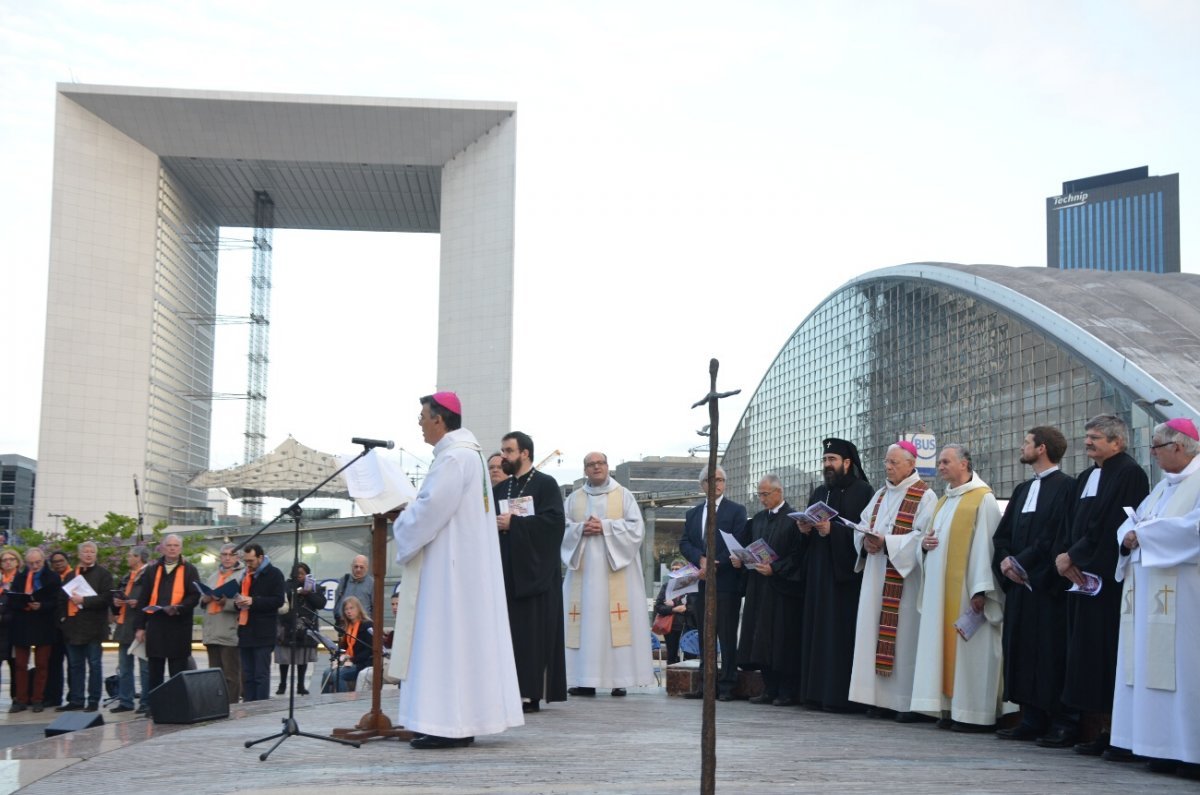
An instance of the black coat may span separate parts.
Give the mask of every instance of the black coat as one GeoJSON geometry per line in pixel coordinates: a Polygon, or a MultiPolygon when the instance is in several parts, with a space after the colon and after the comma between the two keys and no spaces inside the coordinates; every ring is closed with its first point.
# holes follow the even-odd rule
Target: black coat
{"type": "Polygon", "coordinates": [[[997,581],[1005,592],[1003,634],[1005,699],[1014,703],[1035,705],[1046,711],[1056,711],[1062,690],[1067,630],[1067,600],[1062,580],[1058,575],[1052,551],[1056,537],[1060,535],[1076,485],[1076,481],[1059,470],[1044,477],[1039,486],[1036,510],[1024,514],[1023,509],[1033,481],[1026,481],[1015,488],[993,537],[993,567],[997,581]],[[1029,575],[1031,591],[1000,573],[1000,564],[1011,555],[1029,575]]]}
{"type": "MultiPolygon", "coordinates": [[[[679,543],[682,555],[694,565],[699,566],[699,560],[706,555],[706,538],[702,536],[703,512],[707,511],[707,501],[690,508],[685,515],[684,531],[679,543]]],[[[747,514],[745,507],[724,497],[716,510],[717,529],[731,534],[743,547],[748,543],[747,514]]],[[[719,532],[716,536],[716,590],[720,593],[742,593],[744,588],[743,572],[733,567],[730,562],[728,549],[719,532]]],[[[707,583],[701,579],[700,592],[705,593],[707,583]]]]}
{"type": "Polygon", "coordinates": [[[317,628],[317,620],[310,611],[314,612],[323,608],[326,600],[321,590],[303,594],[303,580],[289,579],[284,583],[284,594],[289,611],[279,616],[279,636],[281,644],[296,647],[317,647],[317,642],[306,634],[305,630],[317,628]]]}
{"type": "Polygon", "coordinates": [[[800,656],[800,637],[797,631],[800,618],[802,601],[800,561],[797,551],[802,535],[788,514],[793,509],[784,501],[775,514],[764,509],[753,516],[747,526],[748,544],[762,538],[779,557],[772,565],[772,574],[767,576],[744,567],[746,596],[738,648],[737,659],[740,666],[751,669],[763,669],[782,674],[795,674],[799,672],[800,656]]]}
{"type": "Polygon", "coordinates": [[[238,647],[276,646],[278,614],[279,609],[284,603],[285,599],[283,574],[279,569],[269,563],[263,563],[252,577],[248,572],[243,574],[243,581],[246,576],[251,576],[249,595],[253,601],[248,610],[248,618],[247,623],[238,627],[238,647]]]}
{"type": "MultiPolygon", "coordinates": [[[[109,618],[111,603],[111,592],[114,587],[114,579],[107,569],[99,565],[94,565],[82,575],[95,592],[95,596],[85,597],[82,605],[74,616],[69,615],[68,597],[65,592],[60,592],[58,613],[64,642],[73,645],[80,645],[107,640],[110,626],[109,618]]],[[[70,569],[63,581],[64,585],[76,577],[76,569],[70,569]]]]}
{"type": "Polygon", "coordinates": [[[191,653],[193,613],[201,595],[195,585],[199,580],[198,572],[192,564],[182,560],[169,574],[164,567],[164,558],[143,568],[138,582],[134,589],[139,607],[133,611],[135,629],[145,630],[146,657],[173,659],[188,657],[191,653]],[[181,600],[175,607],[174,616],[163,610],[148,614],[143,609],[152,605],[170,606],[176,579],[183,577],[181,600]],[[161,567],[163,572],[156,597],[152,600],[155,580],[161,567]]]}
{"type": "MultiPolygon", "coordinates": [[[[13,647],[28,647],[54,644],[62,640],[57,627],[56,614],[58,603],[58,597],[61,581],[58,575],[47,567],[43,567],[40,576],[41,588],[48,588],[53,591],[53,595],[40,602],[38,610],[32,611],[21,608],[10,608],[12,619],[10,627],[10,642],[13,647]]],[[[23,592],[25,580],[28,572],[27,567],[22,567],[15,576],[12,587],[13,592],[23,592]]]]}
{"type": "Polygon", "coordinates": [[[674,615],[670,635],[678,636],[687,631],[697,629],[699,625],[699,620],[694,600],[690,598],[691,593],[676,597],[673,605],[666,605],[666,590],[670,581],[663,583],[656,599],[654,607],[657,616],[674,615]],[[681,612],[674,612],[673,608],[682,600],[687,608],[681,612]]]}

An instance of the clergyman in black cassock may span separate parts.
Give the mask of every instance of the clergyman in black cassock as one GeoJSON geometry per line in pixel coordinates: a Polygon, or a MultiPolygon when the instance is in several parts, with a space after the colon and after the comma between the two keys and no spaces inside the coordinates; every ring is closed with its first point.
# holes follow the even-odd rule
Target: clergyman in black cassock
{"type": "Polygon", "coordinates": [[[796,682],[799,671],[799,639],[794,631],[801,605],[801,586],[795,550],[799,535],[792,520],[788,516],[792,509],[785,501],[781,482],[777,475],[768,475],[758,483],[758,497],[763,508],[747,522],[749,544],[762,539],[778,557],[774,562],[756,566],[741,564],[734,558],[730,563],[746,570],[745,595],[737,659],[739,667],[748,670],[760,670],[764,683],[764,694],[749,699],[754,703],[784,706],[795,703],[796,682]]]}
{"type": "Polygon", "coordinates": [[[1005,594],[1004,622],[1002,634],[1004,699],[1022,706],[1021,724],[996,732],[1003,739],[1030,740],[1042,736],[1052,728],[1067,728],[1059,719],[1066,649],[1067,623],[1067,601],[1064,584],[1054,565],[1053,547],[1065,521],[1076,481],[1057,467],[1068,445],[1058,429],[1039,425],[1025,435],[1020,461],[1033,467],[1037,476],[1018,485],[1011,495],[1000,523],[993,536],[993,565],[1005,594]],[[1027,585],[1015,581],[1007,572],[1020,579],[1019,571],[1025,571],[1027,585]]]}
{"type": "MultiPolygon", "coordinates": [[[[1100,415],[1086,423],[1085,445],[1089,457],[1097,463],[1078,476],[1067,523],[1057,545],[1061,551],[1056,561],[1058,572],[1068,578],[1083,571],[1102,578],[1102,589],[1097,596],[1068,593],[1068,630],[1063,703],[1067,708],[1098,716],[1103,728],[1096,740],[1075,746],[1080,753],[1099,754],[1106,749],[1115,682],[1122,586],[1113,579],[1120,550],[1116,530],[1125,520],[1124,506],[1137,507],[1149,493],[1148,476],[1124,449],[1128,433],[1124,421],[1112,415],[1100,415]]],[[[1072,583],[1063,581],[1062,587],[1069,588],[1072,583]]]]}
{"type": "Polygon", "coordinates": [[[547,702],[567,700],[567,689],[560,549],[565,531],[565,517],[562,497],[555,479],[538,471],[532,465],[533,441],[520,431],[505,435],[502,446],[503,466],[510,477],[495,486],[493,492],[498,513],[499,540],[509,619],[519,686],[526,713],[537,711],[540,699],[547,702]],[[519,515],[512,510],[525,497],[532,498],[533,515],[519,515]]]}
{"type": "Polygon", "coordinates": [[[847,697],[852,668],[858,605],[862,574],[854,570],[859,553],[854,544],[854,530],[838,519],[856,524],[874,492],[863,471],[856,446],[846,440],[829,438],[822,441],[822,469],[825,483],[812,490],[808,505],[821,501],[838,511],[839,517],[831,522],[815,526],[801,524],[797,531],[803,590],[802,617],[795,629],[801,638],[801,662],[798,698],[810,706],[838,712],[853,709],[847,697]]]}

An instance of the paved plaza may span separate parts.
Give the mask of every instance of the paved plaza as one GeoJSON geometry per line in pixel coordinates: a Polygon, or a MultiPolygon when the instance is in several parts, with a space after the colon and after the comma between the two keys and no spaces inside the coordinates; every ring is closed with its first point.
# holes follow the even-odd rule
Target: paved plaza
{"type": "MultiPolygon", "coordinates": [[[[323,792],[502,793],[685,793],[699,790],[700,702],[668,697],[662,688],[632,689],[627,698],[574,698],[527,717],[526,726],[483,738],[467,749],[419,752],[396,740],[374,740],[358,749],[292,736],[263,763],[258,758],[268,743],[246,750],[244,743],[279,731],[288,700],[280,697],[234,709],[231,719],[190,726],[156,726],[148,719],[106,715],[106,726],[9,747],[0,766],[0,793],[19,791],[29,795],[123,793],[232,793],[243,795],[323,792]]],[[[737,702],[718,703],[718,793],[888,792],[893,793],[1093,793],[1114,792],[1197,793],[1197,782],[1146,772],[1141,765],[1113,763],[981,735],[966,735],[936,730],[931,724],[899,725],[891,721],[737,702]]],[[[338,727],[352,727],[369,708],[369,693],[298,697],[296,717],[302,730],[323,735],[338,727]]],[[[0,720],[3,730],[29,732],[53,720],[55,713],[25,713],[0,720]]],[[[384,688],[384,709],[395,710],[397,690],[384,688]]]]}

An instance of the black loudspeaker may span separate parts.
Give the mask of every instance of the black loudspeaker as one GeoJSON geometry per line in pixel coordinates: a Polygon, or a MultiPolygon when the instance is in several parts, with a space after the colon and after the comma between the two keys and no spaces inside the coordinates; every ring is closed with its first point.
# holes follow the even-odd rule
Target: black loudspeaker
{"type": "Polygon", "coordinates": [[[51,737],[97,726],[104,726],[104,718],[97,712],[92,713],[82,712],[68,712],[60,715],[44,729],[45,737],[51,737]]]}
{"type": "Polygon", "coordinates": [[[187,724],[229,717],[229,708],[227,691],[223,673],[219,668],[184,671],[172,677],[149,693],[149,712],[155,723],[174,724],[187,724]]]}

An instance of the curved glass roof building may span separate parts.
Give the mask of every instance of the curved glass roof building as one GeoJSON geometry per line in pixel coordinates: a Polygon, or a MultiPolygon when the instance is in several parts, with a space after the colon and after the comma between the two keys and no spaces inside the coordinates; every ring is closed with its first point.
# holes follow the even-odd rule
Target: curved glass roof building
{"type": "Polygon", "coordinates": [[[780,476],[793,503],[801,503],[820,480],[821,439],[832,435],[857,444],[868,476],[876,488],[883,483],[882,460],[888,446],[906,433],[934,433],[938,446],[957,441],[969,446],[979,475],[1004,499],[1030,472],[1018,459],[1024,432],[1037,424],[1059,427],[1071,442],[1062,469],[1072,475],[1089,466],[1081,441],[1086,420],[1106,411],[1123,417],[1131,427],[1130,453],[1149,470],[1149,437],[1154,424],[1179,415],[1200,419],[1200,275],[1148,274],[920,262],[873,271],[853,279],[826,298],[793,332],[764,376],[731,437],[723,461],[731,497],[750,506],[758,478],[773,472],[780,476]]]}

